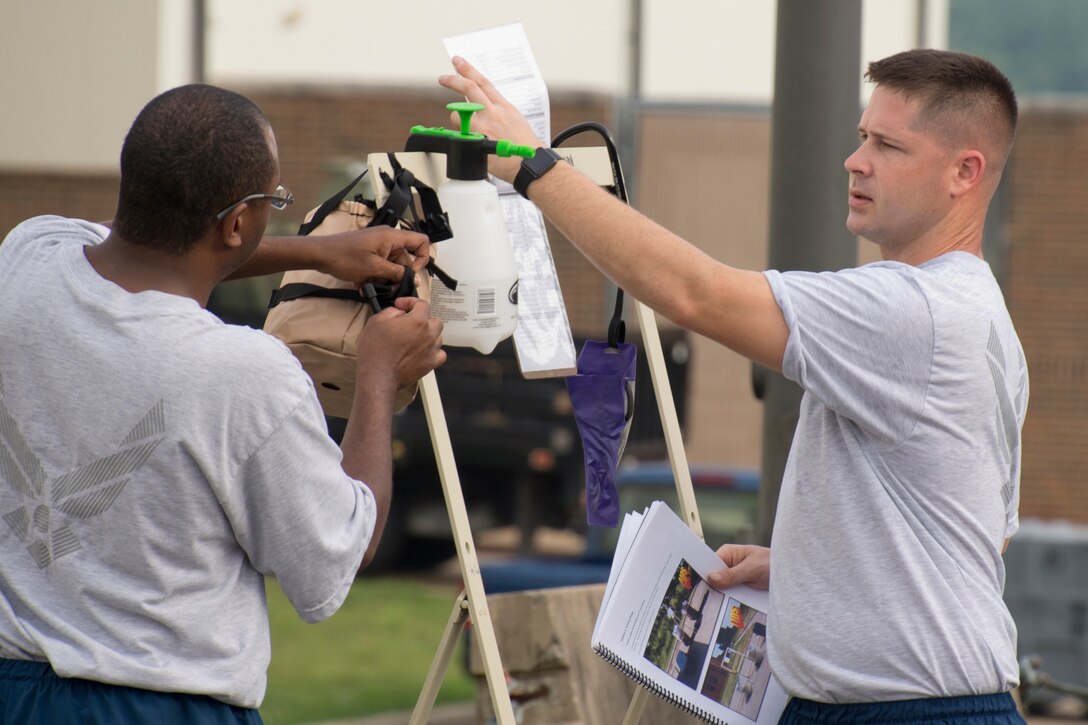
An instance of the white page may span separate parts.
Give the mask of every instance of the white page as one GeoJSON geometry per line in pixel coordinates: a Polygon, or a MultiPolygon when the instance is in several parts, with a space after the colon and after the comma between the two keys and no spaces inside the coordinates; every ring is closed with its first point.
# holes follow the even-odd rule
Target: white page
{"type": "MultiPolygon", "coordinates": [[[[444,39],[444,45],[450,57],[462,56],[481,72],[526,118],[536,136],[547,144],[551,137],[549,99],[547,89],[534,57],[522,24],[513,24],[473,32],[444,39]]],[[[513,187],[506,185],[511,192],[513,187]]]]}
{"type": "Polygon", "coordinates": [[[613,664],[666,699],[685,704],[687,710],[715,723],[776,723],[788,697],[771,672],[766,653],[767,592],[740,585],[721,591],[707,585],[705,576],[726,566],[662,501],[652,503],[623,562],[610,597],[603,603],[595,631],[594,648],[613,664]]]}
{"type": "MultiPolygon", "coordinates": [[[[622,566],[640,527],[644,517],[644,512],[628,512],[624,517],[617,540],[613,556],[612,564],[604,593],[602,598],[601,609],[605,608],[608,602],[622,566]]],[[[601,620],[599,616],[592,634],[592,641],[596,641],[601,620]]]]}
{"type": "MultiPolygon", "coordinates": [[[[574,374],[576,370],[574,343],[542,215],[533,204],[516,193],[511,185],[494,179],[500,194],[500,200],[519,272],[518,295],[518,323],[514,335],[519,366],[524,377],[553,377],[574,374]]],[[[522,25],[518,23],[443,39],[449,56],[459,55],[479,69],[506,98],[526,117],[537,137],[547,144],[551,137],[548,93],[522,25]]]]}

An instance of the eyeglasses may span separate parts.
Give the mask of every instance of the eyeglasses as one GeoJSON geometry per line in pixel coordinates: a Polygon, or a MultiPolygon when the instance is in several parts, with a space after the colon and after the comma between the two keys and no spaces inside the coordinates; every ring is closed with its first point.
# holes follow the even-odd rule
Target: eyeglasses
{"type": "Polygon", "coordinates": [[[278,186],[273,194],[253,194],[245,197],[231,204],[216,215],[216,220],[221,220],[235,208],[239,205],[250,201],[266,199],[270,201],[272,207],[278,210],[281,210],[294,201],[294,197],[288,189],[281,184],[278,186]]]}

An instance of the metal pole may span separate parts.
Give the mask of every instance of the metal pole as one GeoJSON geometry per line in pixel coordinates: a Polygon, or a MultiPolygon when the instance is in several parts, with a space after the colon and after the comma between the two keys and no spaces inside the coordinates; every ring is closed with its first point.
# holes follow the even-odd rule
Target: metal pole
{"type": "Polygon", "coordinates": [[[931,46],[928,40],[928,5],[927,0],[916,0],[916,5],[915,9],[916,17],[916,25],[915,48],[926,48],[931,46]]]}
{"type": "Polygon", "coordinates": [[[629,93],[630,97],[637,100],[641,97],[642,69],[642,45],[643,11],[642,0],[630,0],[629,11],[629,45],[628,49],[629,69],[629,93]]]}
{"type": "MultiPolygon", "coordinates": [[[[848,179],[842,163],[855,147],[859,108],[861,28],[861,0],[779,0],[777,10],[775,85],[772,115],[772,149],[769,239],[769,268],[781,270],[832,270],[856,265],[856,239],[845,228],[848,179]]],[[[762,463],[758,540],[769,544],[786,459],[797,420],[802,390],[777,373],[767,373],[765,382],[762,463]]]]}
{"type": "Polygon", "coordinates": [[[192,49],[191,70],[193,83],[204,83],[206,72],[206,0],[193,0],[192,9],[192,49]]]}

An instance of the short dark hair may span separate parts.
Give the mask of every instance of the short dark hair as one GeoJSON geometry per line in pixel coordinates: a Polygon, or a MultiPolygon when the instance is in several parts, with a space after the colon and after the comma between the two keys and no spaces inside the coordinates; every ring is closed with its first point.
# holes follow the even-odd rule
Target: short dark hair
{"type": "Polygon", "coordinates": [[[168,90],[150,101],[139,113],[126,136],[121,153],[121,175],[118,206],[114,222],[114,230],[127,241],[179,255],[186,253],[216,222],[216,213],[246,195],[265,191],[276,171],[276,162],[266,137],[267,119],[252,101],[234,92],[203,84],[191,84],[168,90]]]}
{"type": "Polygon", "coordinates": [[[963,129],[980,128],[988,134],[1000,153],[998,169],[1003,165],[1013,142],[1018,120],[1018,105],[1011,81],[995,66],[983,58],[960,52],[929,49],[915,49],[902,52],[869,64],[866,79],[873,83],[921,100],[923,122],[954,114],[963,129]]]}

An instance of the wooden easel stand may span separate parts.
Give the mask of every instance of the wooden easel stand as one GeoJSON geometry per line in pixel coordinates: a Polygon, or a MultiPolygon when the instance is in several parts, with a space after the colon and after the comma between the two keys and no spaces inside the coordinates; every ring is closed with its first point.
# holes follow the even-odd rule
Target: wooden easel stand
{"type": "MultiPolygon", "coordinates": [[[[436,378],[433,371],[420,380],[420,390],[449,515],[464,588],[456,600],[410,720],[411,725],[426,724],[466,621],[471,620],[497,722],[501,725],[512,725],[516,723],[487,600],[436,378]]],[[[653,311],[636,300],[636,309],[679,502],[681,518],[702,538],[703,534],[674,401],[667,375],[659,332],[653,311]]],[[[611,166],[604,147],[564,148],[563,152],[569,161],[603,186],[613,183],[611,166]]],[[[434,188],[445,178],[437,168],[435,155],[422,153],[396,154],[419,177],[434,188]]],[[[642,687],[636,689],[623,723],[628,725],[638,724],[650,692],[642,687]]],[[[372,154],[367,160],[373,178],[379,178],[378,170],[389,166],[386,154],[372,154]]],[[[384,189],[375,188],[375,197],[383,196],[384,189]]]]}

